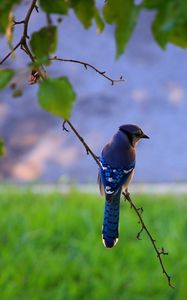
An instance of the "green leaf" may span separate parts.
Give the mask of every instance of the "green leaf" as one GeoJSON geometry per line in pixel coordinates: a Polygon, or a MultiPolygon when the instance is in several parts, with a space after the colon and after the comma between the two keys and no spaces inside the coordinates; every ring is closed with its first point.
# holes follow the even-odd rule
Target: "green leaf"
{"type": "Polygon", "coordinates": [[[70,115],[76,95],[71,85],[66,77],[61,77],[57,78],[48,78],[41,82],[38,94],[39,102],[42,108],[47,111],[52,113],[53,114],[65,118],[63,119],[67,119],[71,116],[70,115]]]}
{"type": "Polygon", "coordinates": [[[66,13],[67,15],[68,7],[68,1],[62,0],[40,0],[40,5],[43,10],[48,13],[61,14],[65,15],[66,13]]]}
{"type": "Polygon", "coordinates": [[[92,24],[92,19],[94,18],[95,12],[95,5],[94,0],[70,0],[70,5],[74,10],[75,13],[77,17],[81,22],[86,29],[90,27],[92,24]]]}
{"type": "Polygon", "coordinates": [[[0,33],[3,33],[3,35],[6,31],[7,25],[8,27],[8,20],[10,11],[12,10],[14,5],[18,4],[22,1],[20,0],[0,0],[0,33]]]}
{"type": "Polygon", "coordinates": [[[95,10],[94,16],[97,27],[97,32],[100,33],[104,30],[105,25],[101,17],[100,16],[99,12],[96,7],[95,10]]]}
{"type": "Polygon", "coordinates": [[[6,149],[4,145],[4,143],[1,137],[0,138],[0,156],[4,155],[6,153],[6,149]]]}
{"type": "Polygon", "coordinates": [[[144,7],[149,9],[161,7],[163,6],[166,1],[167,3],[167,0],[163,1],[164,0],[144,0],[142,4],[140,4],[144,7]]]}
{"type": "Polygon", "coordinates": [[[187,2],[183,1],[166,1],[165,0],[164,5],[160,6],[158,4],[157,9],[157,13],[152,25],[152,29],[153,35],[155,39],[162,48],[165,48],[168,42],[172,42],[172,43],[181,47],[187,47],[187,37],[186,33],[187,23],[187,2]]]}
{"type": "Polygon", "coordinates": [[[30,66],[31,70],[34,68],[38,68],[42,66],[40,65],[45,65],[49,64],[49,60],[47,56],[44,56],[40,58],[37,58],[37,60],[33,62],[29,63],[29,68],[30,66]]]}
{"type": "Polygon", "coordinates": [[[7,85],[14,75],[14,71],[9,69],[3,69],[5,70],[0,70],[0,89],[2,89],[7,85]]]}
{"type": "Polygon", "coordinates": [[[38,59],[46,57],[48,57],[48,55],[53,53],[56,51],[57,43],[57,36],[58,38],[57,31],[57,27],[55,26],[51,26],[47,27],[44,27],[37,32],[34,32],[31,37],[30,45],[33,52],[36,56],[38,59]]]}
{"type": "Polygon", "coordinates": [[[118,57],[123,53],[137,22],[140,11],[140,6],[136,5],[135,5],[133,0],[107,0],[103,10],[104,17],[107,23],[111,24],[115,24],[115,35],[117,51],[116,52],[116,56],[118,57]]]}

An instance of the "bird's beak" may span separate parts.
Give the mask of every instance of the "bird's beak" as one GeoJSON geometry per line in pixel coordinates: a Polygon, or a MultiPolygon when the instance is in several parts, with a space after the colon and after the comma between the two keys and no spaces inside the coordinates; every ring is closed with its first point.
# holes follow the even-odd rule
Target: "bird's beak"
{"type": "Polygon", "coordinates": [[[142,137],[140,138],[149,139],[149,135],[148,137],[147,135],[143,133],[141,136],[142,137]]]}

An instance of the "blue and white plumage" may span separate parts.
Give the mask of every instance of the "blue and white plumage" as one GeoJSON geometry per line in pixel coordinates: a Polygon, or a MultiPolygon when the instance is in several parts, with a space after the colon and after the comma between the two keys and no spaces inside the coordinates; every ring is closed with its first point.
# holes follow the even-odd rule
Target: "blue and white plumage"
{"type": "Polygon", "coordinates": [[[135,147],[140,138],[149,138],[142,131],[138,126],[132,125],[122,125],[109,143],[104,147],[102,153],[100,157],[100,165],[101,165],[98,177],[98,181],[100,189],[102,195],[105,195],[105,206],[103,226],[102,233],[103,242],[106,248],[111,248],[117,243],[119,234],[118,233],[119,214],[120,202],[120,197],[122,189],[126,191],[131,180],[134,172],[135,164],[135,147]]]}

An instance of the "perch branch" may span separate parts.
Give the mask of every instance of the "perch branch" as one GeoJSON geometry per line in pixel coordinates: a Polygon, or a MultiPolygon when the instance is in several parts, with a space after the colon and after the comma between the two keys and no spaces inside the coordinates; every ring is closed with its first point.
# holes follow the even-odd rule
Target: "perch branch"
{"type": "Polygon", "coordinates": [[[142,217],[143,210],[141,209],[143,208],[137,208],[136,206],[131,199],[130,195],[127,191],[126,193],[123,192],[124,199],[128,201],[130,204],[131,208],[133,208],[137,215],[139,219],[139,223],[141,224],[141,228],[137,235],[137,239],[140,239],[140,236],[143,230],[145,230],[152,244],[157,256],[163,272],[163,275],[164,273],[167,279],[168,283],[168,285],[173,288],[175,288],[174,287],[171,282],[171,277],[167,272],[161,257],[163,255],[168,255],[168,252],[165,251],[164,248],[159,249],[158,247],[157,249],[156,241],[152,236],[145,223],[142,217]]]}
{"type": "Polygon", "coordinates": [[[121,75],[120,79],[113,79],[107,75],[105,71],[101,71],[89,63],[77,60],[72,59],[68,59],[60,58],[56,56],[49,58],[49,60],[53,61],[70,62],[80,64],[84,66],[86,70],[88,67],[92,69],[99,74],[104,77],[111,82],[111,85],[114,85],[114,83],[123,82],[125,81],[121,75]]]}

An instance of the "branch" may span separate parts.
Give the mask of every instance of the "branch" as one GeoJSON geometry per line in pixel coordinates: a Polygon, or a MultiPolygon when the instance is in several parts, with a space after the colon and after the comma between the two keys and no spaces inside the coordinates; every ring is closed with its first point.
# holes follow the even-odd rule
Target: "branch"
{"type": "Polygon", "coordinates": [[[28,26],[30,19],[32,13],[35,8],[37,8],[36,4],[37,0],[33,0],[31,3],[30,7],[28,11],[24,20],[24,27],[22,39],[23,37],[24,39],[29,38],[28,33],[28,26]]]}
{"type": "Polygon", "coordinates": [[[105,71],[101,71],[89,63],[77,60],[72,59],[68,59],[60,58],[56,56],[49,58],[50,61],[54,61],[69,62],[80,64],[84,66],[86,70],[88,67],[92,69],[111,82],[111,85],[114,85],[114,83],[124,82],[125,81],[121,75],[120,79],[113,79],[108,76],[107,76],[105,71]]]}
{"type": "MultiPolygon", "coordinates": [[[[28,32],[28,27],[31,15],[34,9],[38,12],[39,12],[37,4],[36,6],[37,0],[32,0],[31,4],[28,10],[24,20],[18,21],[13,20],[13,26],[20,24],[24,24],[23,28],[23,32],[20,40],[15,46],[0,62],[0,64],[4,63],[9,57],[12,53],[13,54],[18,47],[22,47],[21,48],[30,58],[32,62],[36,62],[36,59],[33,55],[27,43],[27,39],[29,39],[28,32]]],[[[105,78],[110,81],[113,86],[115,84],[113,83],[123,82],[125,81],[122,76],[118,79],[113,79],[108,76],[105,71],[101,71],[92,65],[86,62],[81,61],[72,59],[67,59],[59,58],[56,56],[49,58],[50,62],[51,61],[53,60],[65,62],[69,62],[81,64],[87,69],[89,67],[105,78]]],[[[45,79],[46,75],[41,68],[42,67],[38,67],[38,72],[42,79],[45,79]]],[[[52,23],[52,18],[51,20],[50,14],[47,14],[47,21],[49,28],[52,23]]]]}
{"type": "Polygon", "coordinates": [[[10,56],[12,55],[19,46],[21,46],[21,42],[20,42],[5,56],[0,62],[0,64],[3,64],[9,57],[10,56]]]}
{"type": "Polygon", "coordinates": [[[96,156],[88,145],[84,140],[82,137],[75,128],[69,120],[65,120],[63,123],[62,127],[64,131],[68,132],[67,128],[65,126],[66,122],[67,123],[78,138],[85,148],[86,150],[87,155],[89,155],[90,154],[98,165],[99,167],[101,166],[97,156],[96,156]]]}
{"type": "Polygon", "coordinates": [[[20,21],[13,21],[13,26],[19,24],[24,24],[23,28],[23,32],[19,42],[15,45],[13,49],[0,61],[0,64],[3,64],[15,51],[18,47],[22,47],[20,48],[25,51],[27,55],[29,55],[32,61],[35,61],[35,59],[30,50],[27,43],[27,39],[29,38],[28,33],[28,27],[31,15],[34,9],[35,7],[36,9],[36,4],[37,0],[33,0],[29,8],[24,20],[20,21]]]}
{"type": "Polygon", "coordinates": [[[140,234],[141,234],[143,230],[145,230],[152,244],[157,256],[163,272],[163,275],[164,273],[167,279],[168,283],[168,284],[171,288],[175,288],[174,287],[171,282],[171,277],[167,272],[163,263],[161,255],[168,255],[168,252],[165,251],[163,247],[159,250],[156,245],[156,241],[152,236],[145,223],[141,215],[142,215],[143,211],[142,208],[137,208],[135,204],[132,201],[129,193],[127,192],[125,193],[123,192],[124,199],[128,201],[130,204],[131,208],[133,208],[137,215],[139,219],[139,223],[141,224],[141,228],[137,235],[137,239],[140,239],[140,234]]]}

